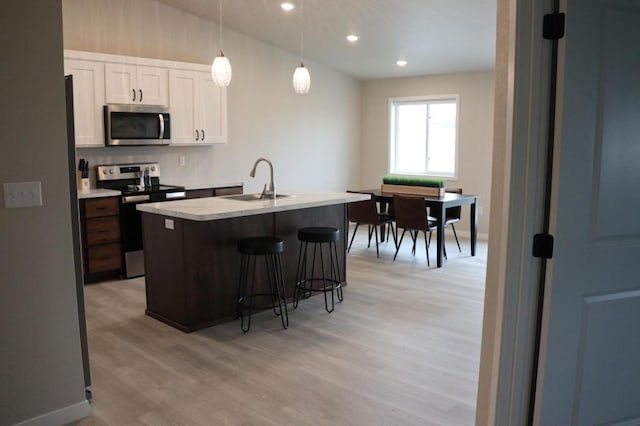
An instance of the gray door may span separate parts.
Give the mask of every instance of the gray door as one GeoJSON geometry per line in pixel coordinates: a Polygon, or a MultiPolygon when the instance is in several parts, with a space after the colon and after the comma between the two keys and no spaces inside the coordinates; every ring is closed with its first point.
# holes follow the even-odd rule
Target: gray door
{"type": "Polygon", "coordinates": [[[554,259],[549,264],[535,411],[537,424],[550,425],[640,424],[640,1],[566,0],[563,8],[567,14],[566,36],[560,43],[559,93],[555,183],[551,230],[556,239],[554,259]]]}

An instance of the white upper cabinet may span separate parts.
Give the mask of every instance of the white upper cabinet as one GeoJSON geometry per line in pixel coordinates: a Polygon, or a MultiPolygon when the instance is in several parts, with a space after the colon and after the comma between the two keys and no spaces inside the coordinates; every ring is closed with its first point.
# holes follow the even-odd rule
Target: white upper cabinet
{"type": "Polygon", "coordinates": [[[197,105],[197,86],[196,73],[192,71],[176,70],[171,70],[169,76],[170,107],[171,115],[171,144],[193,144],[200,142],[200,133],[196,111],[197,105]]]}
{"type": "Polygon", "coordinates": [[[169,74],[169,98],[172,124],[171,133],[172,145],[207,145],[227,142],[227,131],[226,88],[216,86],[211,77],[210,72],[185,70],[171,70],[169,74]]]}
{"type": "Polygon", "coordinates": [[[201,126],[206,133],[205,142],[210,143],[227,143],[227,116],[226,87],[222,87],[216,86],[212,78],[210,71],[205,72],[199,72],[198,83],[198,102],[201,126]]]}
{"type": "Polygon", "coordinates": [[[76,143],[76,147],[104,147],[104,104],[151,105],[168,107],[171,115],[171,145],[196,146],[227,143],[227,88],[216,86],[211,77],[209,65],[197,64],[78,51],[65,50],[65,74],[72,74],[74,83],[74,110],[76,143]]]}
{"type": "Polygon", "coordinates": [[[105,102],[105,86],[104,63],[91,61],[69,59],[65,59],[65,75],[73,75],[74,126],[76,147],[99,147],[104,146],[103,106],[105,102]]]}
{"type": "Polygon", "coordinates": [[[168,69],[145,66],[128,64],[106,63],[106,103],[125,104],[154,105],[168,106],[168,69]]]}

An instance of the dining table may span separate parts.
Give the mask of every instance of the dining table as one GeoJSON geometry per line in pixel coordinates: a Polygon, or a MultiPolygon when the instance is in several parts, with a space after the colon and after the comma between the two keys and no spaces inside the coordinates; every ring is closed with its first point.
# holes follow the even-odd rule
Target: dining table
{"type": "MultiPolygon", "coordinates": [[[[443,266],[444,246],[445,214],[447,208],[468,205],[470,206],[470,242],[471,256],[475,256],[476,251],[477,233],[477,203],[478,195],[453,193],[445,192],[444,196],[422,196],[425,201],[425,206],[429,208],[429,215],[435,218],[437,222],[437,236],[436,241],[437,251],[436,255],[437,259],[437,267],[439,268],[443,266]]],[[[383,191],[379,188],[373,189],[356,190],[352,192],[355,192],[372,194],[378,203],[390,205],[393,203],[393,197],[397,193],[383,191]]],[[[408,195],[398,193],[396,195],[408,195]]]]}

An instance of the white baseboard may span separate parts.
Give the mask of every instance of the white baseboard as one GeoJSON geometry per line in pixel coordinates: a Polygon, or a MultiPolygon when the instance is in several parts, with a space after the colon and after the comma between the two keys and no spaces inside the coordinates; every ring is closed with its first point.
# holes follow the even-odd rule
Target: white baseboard
{"type": "MultiPolygon", "coordinates": [[[[456,231],[459,237],[462,237],[468,239],[470,238],[470,231],[460,230],[456,229],[456,231]]],[[[484,233],[477,233],[477,239],[479,240],[488,241],[488,234],[484,233]]]]}
{"type": "Polygon", "coordinates": [[[18,423],[14,426],[41,426],[64,425],[79,420],[88,416],[91,414],[91,410],[89,402],[85,400],[76,404],[43,414],[43,415],[18,423]]]}

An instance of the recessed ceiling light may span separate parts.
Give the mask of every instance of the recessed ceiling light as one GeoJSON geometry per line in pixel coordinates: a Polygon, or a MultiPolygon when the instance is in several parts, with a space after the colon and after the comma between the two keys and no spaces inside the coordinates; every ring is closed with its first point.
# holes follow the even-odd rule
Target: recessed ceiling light
{"type": "Polygon", "coordinates": [[[346,38],[349,42],[353,43],[359,40],[360,37],[354,34],[350,34],[346,36],[346,38]]]}
{"type": "Polygon", "coordinates": [[[402,59],[398,60],[397,60],[396,64],[400,67],[403,67],[407,65],[407,61],[402,59]]]}
{"type": "Polygon", "coordinates": [[[287,12],[292,10],[296,7],[295,6],[293,3],[289,2],[282,2],[280,6],[283,10],[287,11],[287,12]]]}

